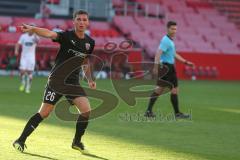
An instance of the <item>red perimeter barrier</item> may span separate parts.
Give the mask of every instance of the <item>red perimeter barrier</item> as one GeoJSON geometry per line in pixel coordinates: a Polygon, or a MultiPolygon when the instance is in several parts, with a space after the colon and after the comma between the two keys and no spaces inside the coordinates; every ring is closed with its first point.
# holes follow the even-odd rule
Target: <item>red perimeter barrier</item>
{"type": "MultiPolygon", "coordinates": [[[[214,78],[198,78],[197,76],[197,79],[205,79],[224,80],[240,80],[240,55],[226,54],[215,54],[197,53],[180,53],[183,57],[190,61],[194,62],[196,66],[201,66],[205,67],[207,66],[214,67],[214,66],[217,68],[218,72],[218,76],[217,76],[214,78]]],[[[178,77],[181,79],[189,79],[192,77],[187,76],[185,73],[185,65],[178,62],[177,63],[177,69],[178,77]]]]}
{"type": "MultiPolygon", "coordinates": [[[[208,68],[208,67],[217,69],[217,75],[215,76],[211,76],[207,75],[207,76],[202,75],[198,76],[197,74],[197,79],[221,80],[240,80],[240,54],[238,55],[230,54],[226,54],[194,53],[186,53],[180,52],[181,55],[188,60],[194,62],[197,69],[197,67],[208,68]]],[[[141,54],[141,50],[131,50],[133,51],[128,51],[128,57],[129,62],[142,62],[143,58],[141,54]]],[[[191,79],[192,77],[186,73],[186,69],[184,64],[177,62],[177,69],[178,77],[181,79],[191,79]]],[[[0,58],[1,60],[1,55],[5,55],[11,52],[13,52],[15,46],[11,45],[0,45],[1,48],[0,53],[0,58]]],[[[38,47],[37,52],[38,53],[54,53],[54,55],[57,49],[56,47],[52,48],[38,47]]],[[[134,72],[141,70],[142,68],[141,64],[137,63],[138,64],[132,64],[132,71],[134,72]]],[[[96,48],[96,50],[103,50],[100,48],[96,48]]]]}

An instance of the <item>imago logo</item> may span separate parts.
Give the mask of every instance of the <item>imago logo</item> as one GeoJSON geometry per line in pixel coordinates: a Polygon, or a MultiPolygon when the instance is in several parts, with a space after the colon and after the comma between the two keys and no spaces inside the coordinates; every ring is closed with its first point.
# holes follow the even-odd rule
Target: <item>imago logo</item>
{"type": "MultiPolygon", "coordinates": [[[[87,96],[96,99],[101,100],[100,104],[92,109],[90,119],[95,119],[109,113],[117,107],[120,99],[130,106],[135,106],[137,98],[148,98],[154,90],[154,88],[156,85],[156,80],[139,79],[134,72],[128,73],[132,75],[129,79],[125,79],[120,81],[116,79],[110,78],[110,84],[113,88],[115,92],[104,90],[99,89],[93,90],[87,87],[76,85],[70,85],[65,83],[65,79],[67,78],[70,73],[68,72],[62,72],[60,68],[55,70],[55,75],[60,75],[57,82],[48,85],[53,89],[56,88],[54,91],[63,95],[67,95],[76,96],[80,94],[82,88],[87,94],[87,96]],[[150,89],[142,90],[138,90],[135,88],[141,88],[141,86],[155,86],[150,89]],[[53,86],[56,84],[60,85],[61,87],[53,86]]],[[[133,45],[132,41],[128,40],[129,41],[124,41],[118,44],[111,42],[107,43],[104,47],[106,53],[110,53],[110,75],[113,71],[113,68],[111,67],[117,59],[127,59],[127,52],[133,45]]],[[[55,112],[58,118],[65,121],[75,121],[79,114],[74,114],[70,112],[71,104],[66,100],[60,102],[56,105],[55,112]]],[[[140,65],[144,66],[141,72],[146,76],[151,73],[153,66],[153,62],[136,62],[132,63],[127,60],[124,65],[140,65]]],[[[82,63],[80,56],[76,56],[65,62],[64,66],[69,66],[71,69],[73,71],[82,66],[78,66],[82,63]]],[[[172,88],[173,85],[170,83],[160,79],[160,84],[164,89],[162,94],[169,92],[172,88]]],[[[96,58],[99,60],[99,64],[103,65],[105,60],[95,55],[91,54],[89,59],[96,58]]],[[[166,65],[158,77],[162,77],[164,75],[169,71],[166,65]]]]}

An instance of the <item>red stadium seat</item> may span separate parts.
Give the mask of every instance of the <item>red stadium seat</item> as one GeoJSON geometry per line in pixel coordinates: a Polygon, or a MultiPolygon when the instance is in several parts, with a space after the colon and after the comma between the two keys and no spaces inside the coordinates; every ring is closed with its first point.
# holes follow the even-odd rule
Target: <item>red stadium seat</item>
{"type": "Polygon", "coordinates": [[[12,17],[4,16],[0,16],[0,23],[3,24],[9,25],[10,24],[13,22],[12,17]]]}
{"type": "Polygon", "coordinates": [[[13,20],[12,17],[4,16],[0,16],[0,24],[2,27],[4,32],[5,31],[6,31],[8,26],[11,24],[12,24],[13,20]]]}
{"type": "MultiPolygon", "coordinates": [[[[218,11],[208,2],[204,2],[200,0],[193,1],[185,0],[181,1],[173,0],[175,1],[141,0],[135,0],[135,2],[142,3],[147,3],[151,6],[153,3],[161,5],[165,10],[165,17],[164,22],[156,18],[147,18],[139,16],[134,18],[130,16],[115,16],[113,22],[125,35],[129,36],[136,41],[144,48],[149,52],[149,55],[154,55],[157,44],[155,41],[159,42],[163,35],[166,34],[166,30],[165,25],[168,20],[174,20],[178,22],[178,27],[177,40],[182,42],[176,42],[178,51],[190,52],[211,53],[240,53],[240,46],[239,31],[233,23],[229,22],[227,17],[223,15],[220,15],[218,11]]],[[[235,6],[240,4],[240,2],[234,2],[235,6]]]]}
{"type": "Polygon", "coordinates": [[[58,43],[54,42],[50,39],[45,38],[41,38],[38,45],[40,46],[49,47],[54,47],[58,46],[58,43]]]}
{"type": "Polygon", "coordinates": [[[59,4],[60,2],[60,0],[47,0],[47,3],[52,4],[59,4]]]}
{"type": "Polygon", "coordinates": [[[14,20],[14,24],[15,26],[19,26],[24,23],[27,24],[32,24],[32,23],[39,27],[44,27],[45,25],[45,24],[42,19],[38,19],[25,17],[14,17],[13,20],[14,20]]]}
{"type": "Polygon", "coordinates": [[[62,30],[66,30],[68,27],[68,23],[65,22],[65,20],[59,19],[47,19],[45,20],[46,24],[46,27],[50,29],[52,29],[56,27],[57,26],[61,28],[62,30]]]}
{"type": "Polygon", "coordinates": [[[106,41],[104,37],[92,37],[95,41],[95,45],[99,47],[103,47],[106,43],[106,41]]]}
{"type": "Polygon", "coordinates": [[[22,33],[13,33],[3,32],[1,33],[0,34],[0,43],[3,44],[13,44],[17,42],[21,34],[22,33]]]}
{"type": "Polygon", "coordinates": [[[92,21],[90,24],[90,29],[106,30],[109,30],[111,27],[109,23],[108,22],[104,22],[92,21]]]}

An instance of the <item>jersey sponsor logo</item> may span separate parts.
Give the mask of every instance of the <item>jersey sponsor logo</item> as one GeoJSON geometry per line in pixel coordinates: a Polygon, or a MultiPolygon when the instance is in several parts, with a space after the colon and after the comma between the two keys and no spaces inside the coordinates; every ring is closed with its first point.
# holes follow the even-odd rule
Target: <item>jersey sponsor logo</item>
{"type": "Polygon", "coordinates": [[[28,47],[29,47],[33,46],[33,42],[25,42],[24,45],[28,47]]]}
{"type": "Polygon", "coordinates": [[[90,44],[89,43],[85,43],[86,50],[89,50],[90,48],[90,44]]]}
{"type": "Polygon", "coordinates": [[[86,54],[72,49],[69,49],[68,52],[70,54],[75,54],[73,55],[78,56],[84,58],[88,55],[86,54]]]}

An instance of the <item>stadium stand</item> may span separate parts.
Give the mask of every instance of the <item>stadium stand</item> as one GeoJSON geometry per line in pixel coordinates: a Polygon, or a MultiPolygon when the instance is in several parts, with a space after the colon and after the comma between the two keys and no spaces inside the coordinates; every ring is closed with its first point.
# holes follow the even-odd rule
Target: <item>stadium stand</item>
{"type": "MultiPolygon", "coordinates": [[[[3,46],[2,48],[6,48],[9,53],[13,51],[13,47],[19,38],[21,34],[19,28],[19,26],[23,23],[30,24],[34,24],[40,27],[45,27],[49,29],[54,29],[57,25],[60,29],[64,30],[73,28],[72,27],[72,20],[54,19],[38,19],[27,17],[16,17],[0,16],[0,23],[3,29],[0,33],[0,45],[3,46]],[[7,29],[9,25],[13,25],[17,27],[17,33],[8,33],[7,29]],[[8,46],[13,46],[9,48],[8,46]]],[[[124,36],[119,33],[110,23],[106,22],[92,21],[89,28],[91,36],[95,39],[96,43],[96,47],[102,47],[108,42],[112,42],[119,43],[125,40],[124,36]]],[[[53,42],[50,40],[42,37],[39,43],[39,48],[46,48],[43,50],[38,50],[37,57],[36,57],[39,71],[40,70],[46,70],[47,68],[47,64],[49,60],[49,56],[44,55],[45,53],[56,54],[56,51],[52,52],[50,48],[55,48],[59,45],[58,44],[53,42]]],[[[6,65],[2,63],[7,60],[7,56],[5,56],[6,50],[1,48],[0,52],[1,57],[0,58],[0,68],[6,68],[6,65]]]]}
{"type": "Polygon", "coordinates": [[[0,24],[1,26],[3,31],[7,31],[8,26],[12,23],[12,18],[10,17],[4,16],[0,16],[0,24]]]}
{"type": "MultiPolygon", "coordinates": [[[[130,39],[134,41],[134,46],[140,47],[143,51],[144,57],[148,59],[154,57],[156,50],[163,35],[166,34],[166,22],[169,20],[175,20],[178,24],[178,33],[175,42],[177,50],[181,53],[225,55],[240,54],[240,43],[239,20],[240,18],[239,1],[231,0],[169,0],[112,0],[112,6],[115,14],[107,20],[103,21],[91,21],[89,32],[96,42],[96,52],[100,55],[106,43],[110,42],[114,42],[118,44],[126,39],[130,39]]],[[[0,45],[2,48],[0,51],[0,68],[6,68],[6,55],[13,52],[13,46],[17,41],[21,33],[18,26],[24,23],[33,23],[40,27],[45,27],[51,29],[58,27],[63,30],[72,28],[72,21],[70,18],[66,19],[58,19],[54,18],[38,19],[32,17],[12,16],[4,16],[3,14],[0,18],[1,33],[0,31],[0,45]],[[9,33],[7,28],[11,25],[17,26],[17,33],[9,33]]],[[[37,62],[39,71],[49,68],[50,57],[54,57],[56,53],[57,44],[48,39],[41,38],[39,46],[37,50],[37,62]],[[46,53],[51,56],[45,56],[46,53]]],[[[207,71],[211,70],[217,77],[220,73],[218,64],[210,65],[203,63],[192,71],[186,68],[182,68],[185,76],[190,77],[196,75],[201,78],[212,78],[215,76],[208,76],[207,71]]],[[[48,0],[48,4],[60,5],[61,0],[48,0]]]]}
{"type": "Polygon", "coordinates": [[[166,14],[164,19],[152,18],[140,16],[136,17],[132,16],[115,16],[113,21],[116,27],[119,27],[120,30],[131,38],[136,41],[144,48],[145,48],[150,57],[153,57],[156,49],[159,43],[160,38],[165,34],[165,27],[166,21],[170,20],[174,20],[178,22],[179,29],[176,42],[178,51],[190,52],[213,53],[225,53],[240,54],[240,35],[238,30],[234,23],[230,22],[226,16],[219,13],[217,9],[213,7],[213,4],[207,1],[195,0],[196,1],[185,0],[163,1],[153,0],[149,1],[145,0],[136,0],[136,2],[141,3],[151,3],[160,4],[165,10],[166,14]]]}
{"type": "Polygon", "coordinates": [[[240,1],[236,0],[230,0],[226,1],[222,0],[211,0],[212,5],[216,7],[220,12],[220,13],[225,14],[226,14],[226,15],[230,21],[235,23],[238,27],[240,30],[240,1]]]}
{"type": "Polygon", "coordinates": [[[59,4],[60,2],[60,0],[47,0],[47,3],[52,4],[59,4]]]}
{"type": "MultiPolygon", "coordinates": [[[[8,33],[6,29],[10,24],[12,24],[17,27],[21,25],[22,23],[31,24],[31,23],[36,25],[40,27],[45,27],[49,29],[52,29],[57,26],[63,30],[70,29],[72,26],[72,21],[70,20],[50,19],[45,19],[45,20],[26,17],[14,17],[0,16],[0,24],[3,24],[3,30],[0,34],[0,43],[14,43],[18,40],[20,31],[18,28],[17,32],[19,33],[8,33]]],[[[116,29],[112,27],[110,23],[106,22],[97,22],[93,21],[90,26],[90,30],[91,36],[92,36],[97,39],[97,46],[103,46],[107,39],[111,41],[111,38],[114,42],[118,38],[123,41],[124,37],[120,35],[116,29]]],[[[48,40],[44,39],[42,39],[40,43],[45,44],[53,45],[54,47],[54,43],[52,43],[48,40]]]]}

